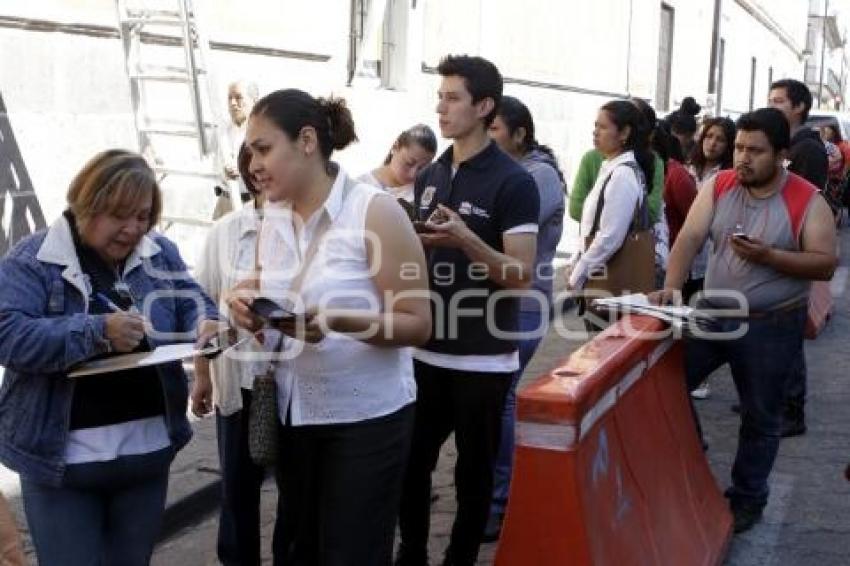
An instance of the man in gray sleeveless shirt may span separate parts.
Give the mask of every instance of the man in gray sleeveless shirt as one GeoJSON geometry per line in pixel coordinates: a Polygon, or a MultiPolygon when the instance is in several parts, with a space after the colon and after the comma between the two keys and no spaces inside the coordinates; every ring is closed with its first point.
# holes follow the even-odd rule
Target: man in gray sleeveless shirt
{"type": "Polygon", "coordinates": [[[718,321],[711,332],[701,332],[685,342],[685,371],[689,389],[693,389],[718,367],[728,362],[740,398],[742,423],[737,452],[732,471],[732,486],[726,491],[735,520],[735,532],[748,531],[760,518],[768,497],[768,479],[781,441],[784,389],[802,343],[810,281],[831,279],[837,260],[835,252],[836,233],[830,209],[813,185],[782,167],[790,142],[789,124],[780,111],[768,107],[743,115],[737,122],[733,171],[721,171],[700,190],[670,255],[664,290],[654,293],[650,299],[660,303],[681,300],[681,290],[693,258],[708,237],[712,242],[704,294],[696,297],[701,308],[730,310],[714,313],[718,321]]]}

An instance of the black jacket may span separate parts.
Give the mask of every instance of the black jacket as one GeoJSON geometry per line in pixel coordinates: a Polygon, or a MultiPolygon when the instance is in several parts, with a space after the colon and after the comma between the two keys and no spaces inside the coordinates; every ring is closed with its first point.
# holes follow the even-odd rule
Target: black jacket
{"type": "Polygon", "coordinates": [[[826,187],[828,168],[827,154],[825,146],[817,132],[808,127],[804,126],[792,137],[789,157],[790,161],[789,170],[801,176],[821,190],[826,187]]]}

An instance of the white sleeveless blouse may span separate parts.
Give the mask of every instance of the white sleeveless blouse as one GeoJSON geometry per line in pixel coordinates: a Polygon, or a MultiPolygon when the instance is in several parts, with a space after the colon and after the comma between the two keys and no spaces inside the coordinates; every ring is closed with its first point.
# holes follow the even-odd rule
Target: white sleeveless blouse
{"type": "MultiPolygon", "coordinates": [[[[297,313],[306,307],[356,309],[383,312],[383,300],[373,282],[367,255],[365,222],[369,205],[375,196],[385,194],[381,190],[353,180],[340,169],[326,202],[295,234],[291,210],[288,206],[268,207],[260,236],[261,293],[280,302],[293,301],[297,313]],[[328,215],[331,223],[304,278],[299,299],[288,292],[323,215],[328,215]]],[[[315,345],[287,338],[283,342],[287,360],[278,364],[275,375],[278,388],[278,402],[281,421],[297,425],[347,423],[380,417],[397,411],[415,400],[415,386],[410,348],[373,346],[345,335],[331,333],[315,345]]]]}

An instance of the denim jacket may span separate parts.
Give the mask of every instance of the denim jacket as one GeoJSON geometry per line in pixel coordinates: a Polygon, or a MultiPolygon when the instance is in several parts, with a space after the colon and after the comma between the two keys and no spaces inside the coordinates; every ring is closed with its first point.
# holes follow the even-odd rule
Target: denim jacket
{"type": "MultiPolygon", "coordinates": [[[[87,315],[91,291],[88,279],[82,271],[75,250],[68,221],[62,216],[52,226],[19,242],[0,263],[0,364],[6,368],[0,394],[0,462],[29,479],[60,486],[65,469],[64,452],[68,435],[74,380],[66,375],[72,366],[108,351],[109,343],[105,336],[105,315],[87,315]]],[[[152,348],[167,343],[194,340],[198,322],[203,318],[219,318],[215,306],[190,277],[174,243],[160,235],[152,233],[144,238],[127,259],[123,276],[136,303],[152,326],[147,338],[152,348]]],[[[179,450],[189,441],[192,432],[186,416],[188,395],[187,379],[180,362],[156,366],[165,398],[167,427],[174,450],[179,450]]]]}

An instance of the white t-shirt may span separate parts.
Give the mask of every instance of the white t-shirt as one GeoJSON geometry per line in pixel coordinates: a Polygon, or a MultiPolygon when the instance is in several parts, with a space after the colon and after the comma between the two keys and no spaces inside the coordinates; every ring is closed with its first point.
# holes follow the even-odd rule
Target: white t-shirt
{"type": "Polygon", "coordinates": [[[386,186],[375,176],[374,171],[369,171],[357,177],[357,181],[364,183],[383,190],[397,198],[403,199],[412,204],[414,200],[414,186],[410,184],[399,187],[390,187],[386,186]]]}

